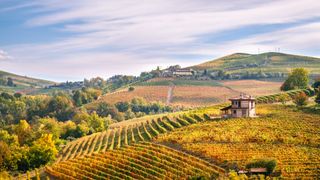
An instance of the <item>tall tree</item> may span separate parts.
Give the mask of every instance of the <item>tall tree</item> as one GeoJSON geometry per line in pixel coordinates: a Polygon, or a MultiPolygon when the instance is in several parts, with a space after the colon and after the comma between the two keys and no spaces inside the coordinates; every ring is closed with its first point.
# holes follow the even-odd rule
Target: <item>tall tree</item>
{"type": "Polygon", "coordinates": [[[306,69],[302,68],[295,68],[297,69],[293,69],[292,71],[289,75],[285,82],[282,84],[281,89],[282,91],[286,91],[296,89],[303,89],[308,87],[309,79],[309,73],[306,69]]]}

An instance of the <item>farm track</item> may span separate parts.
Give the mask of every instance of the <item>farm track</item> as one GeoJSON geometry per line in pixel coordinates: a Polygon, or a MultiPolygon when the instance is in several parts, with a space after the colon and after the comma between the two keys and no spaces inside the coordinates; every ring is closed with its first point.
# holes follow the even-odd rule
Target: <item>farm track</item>
{"type": "Polygon", "coordinates": [[[167,98],[166,105],[170,105],[171,101],[172,103],[173,93],[175,86],[173,83],[170,83],[170,86],[169,86],[167,98]]]}

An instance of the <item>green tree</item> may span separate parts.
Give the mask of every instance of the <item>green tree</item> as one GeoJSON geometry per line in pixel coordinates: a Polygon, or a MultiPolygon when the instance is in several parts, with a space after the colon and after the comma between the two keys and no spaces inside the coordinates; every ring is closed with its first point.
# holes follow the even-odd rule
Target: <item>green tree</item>
{"type": "Polygon", "coordinates": [[[312,86],[312,87],[316,89],[316,88],[320,88],[320,78],[316,78],[318,79],[315,79],[315,81],[312,86]]]}
{"type": "Polygon", "coordinates": [[[130,103],[128,102],[119,102],[115,104],[115,105],[119,112],[124,112],[128,111],[130,107],[130,103]]]}
{"type": "Polygon", "coordinates": [[[286,91],[296,89],[303,89],[308,87],[309,79],[309,73],[306,69],[302,68],[295,68],[297,69],[293,69],[292,71],[289,75],[285,82],[282,84],[281,89],[282,91],[286,91]]]}
{"type": "Polygon", "coordinates": [[[9,105],[9,112],[14,118],[15,122],[17,122],[21,119],[25,119],[27,118],[27,114],[26,105],[23,101],[15,100],[16,101],[12,101],[9,105]]]}
{"type": "Polygon", "coordinates": [[[73,97],[72,95],[73,101],[74,101],[76,106],[81,106],[83,104],[82,101],[82,95],[80,90],[76,90],[75,92],[74,90],[73,97]]]}
{"type": "Polygon", "coordinates": [[[308,101],[308,96],[303,92],[300,93],[294,96],[293,101],[297,106],[303,106],[307,105],[308,101]]]}
{"type": "Polygon", "coordinates": [[[10,151],[9,145],[5,142],[4,141],[0,141],[0,172],[6,170],[6,158],[10,156],[11,152],[10,151]]]}
{"type": "Polygon", "coordinates": [[[14,130],[15,134],[18,136],[18,140],[20,145],[24,145],[27,142],[32,138],[32,131],[31,127],[26,120],[20,120],[19,124],[15,125],[14,130]]]}
{"type": "Polygon", "coordinates": [[[48,163],[49,162],[54,160],[58,152],[55,145],[55,140],[54,142],[52,134],[43,134],[40,138],[33,142],[33,144],[30,149],[29,154],[31,168],[37,168],[48,163]]]}
{"type": "Polygon", "coordinates": [[[135,114],[129,109],[129,110],[125,112],[124,118],[126,119],[130,119],[135,118],[135,114]]]}
{"type": "Polygon", "coordinates": [[[73,109],[74,108],[73,103],[69,96],[68,96],[64,94],[59,94],[55,96],[49,101],[48,107],[48,111],[51,115],[55,117],[59,120],[65,121],[71,118],[74,112],[73,109]]]}
{"type": "Polygon", "coordinates": [[[25,99],[26,106],[27,112],[27,118],[30,122],[31,121],[35,122],[36,119],[47,116],[48,114],[48,106],[49,102],[51,99],[50,97],[42,95],[37,95],[39,96],[27,96],[25,99]]]}
{"type": "Polygon", "coordinates": [[[10,77],[8,77],[7,80],[7,86],[14,87],[12,86],[16,86],[15,85],[12,78],[10,77]]]}
{"type": "Polygon", "coordinates": [[[42,134],[52,134],[54,139],[59,139],[62,130],[61,125],[56,119],[52,118],[42,118],[38,120],[37,126],[37,133],[41,135],[42,134]]]}
{"type": "Polygon", "coordinates": [[[101,102],[103,103],[99,103],[97,110],[97,114],[102,117],[108,117],[106,116],[111,115],[112,119],[113,118],[119,113],[117,108],[113,105],[109,104],[105,102],[101,102]]]}
{"type": "Polygon", "coordinates": [[[108,127],[108,122],[106,118],[99,117],[96,112],[93,112],[89,117],[89,127],[93,129],[95,133],[96,132],[100,132],[107,129],[108,127]]]}

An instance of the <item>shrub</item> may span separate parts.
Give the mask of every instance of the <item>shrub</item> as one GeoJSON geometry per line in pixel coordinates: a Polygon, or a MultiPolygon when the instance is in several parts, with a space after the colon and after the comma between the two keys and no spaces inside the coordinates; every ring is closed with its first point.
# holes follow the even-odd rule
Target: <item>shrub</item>
{"type": "Polygon", "coordinates": [[[130,87],[129,86],[128,91],[134,91],[136,89],[134,87],[130,87]]]}
{"type": "Polygon", "coordinates": [[[303,92],[300,93],[294,96],[293,100],[296,105],[299,106],[303,106],[307,105],[308,98],[306,94],[303,92]]]}
{"type": "Polygon", "coordinates": [[[283,105],[287,103],[286,102],[290,100],[291,99],[289,95],[284,93],[279,96],[278,97],[278,101],[282,103],[283,105]]]}

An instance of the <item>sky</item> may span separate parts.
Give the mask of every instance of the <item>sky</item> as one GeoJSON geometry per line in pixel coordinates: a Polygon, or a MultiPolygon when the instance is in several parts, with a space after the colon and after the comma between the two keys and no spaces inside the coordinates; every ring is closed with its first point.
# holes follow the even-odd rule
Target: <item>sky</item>
{"type": "Polygon", "coordinates": [[[118,74],[138,75],[143,71],[148,71],[154,69],[158,66],[165,68],[171,65],[189,66],[230,54],[240,52],[256,54],[264,52],[277,51],[288,53],[320,57],[320,0],[271,0],[267,1],[253,0],[101,0],[0,0],[0,69],[18,74],[61,82],[69,80],[75,81],[98,76],[105,78],[118,74]]]}

